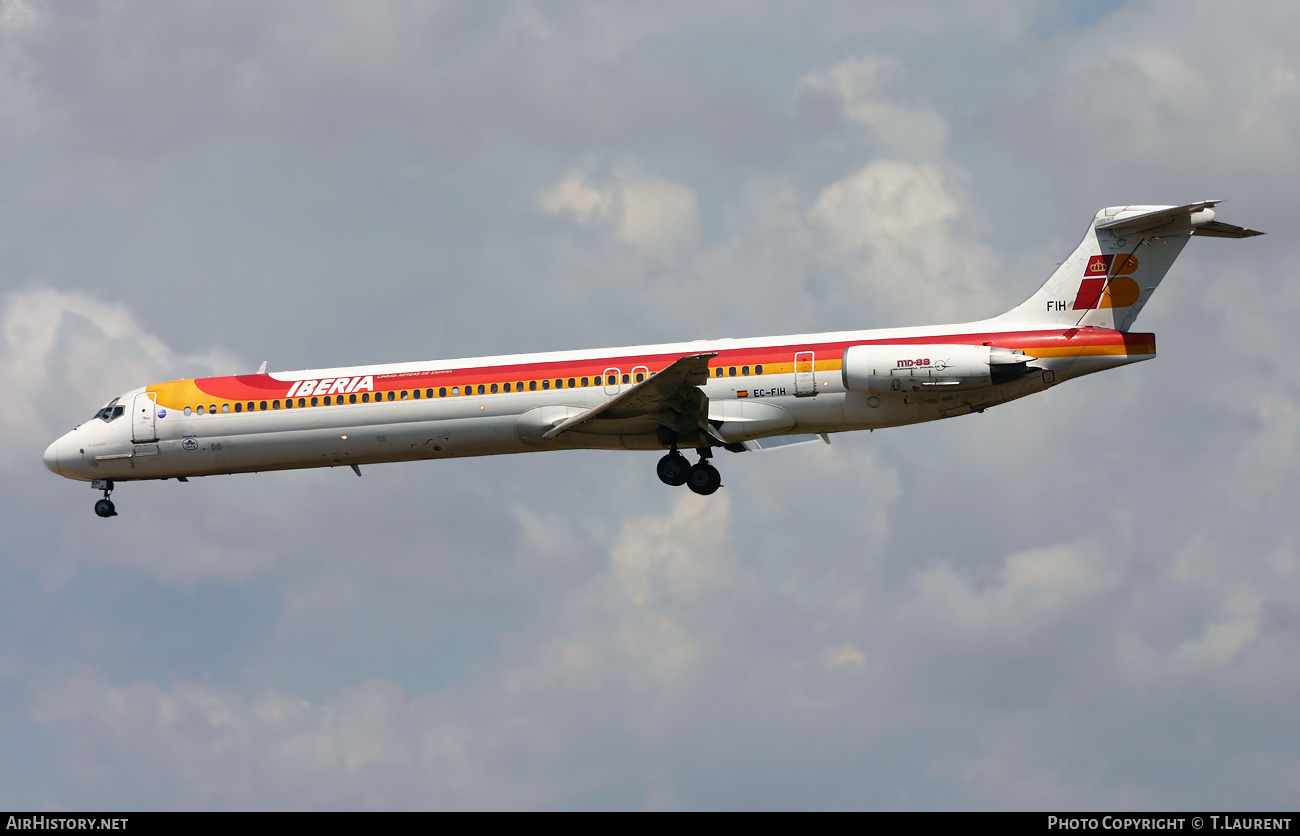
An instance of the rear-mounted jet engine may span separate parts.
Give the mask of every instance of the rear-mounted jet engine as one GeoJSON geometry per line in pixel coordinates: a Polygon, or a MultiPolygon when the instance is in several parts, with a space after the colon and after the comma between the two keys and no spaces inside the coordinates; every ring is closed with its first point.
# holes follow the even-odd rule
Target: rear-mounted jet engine
{"type": "Polygon", "coordinates": [[[914,345],[861,345],[849,347],[843,354],[842,375],[844,386],[851,391],[877,395],[893,392],[911,392],[932,389],[948,391],[977,389],[1022,379],[1027,373],[1027,364],[1034,359],[1022,351],[990,346],[940,344],[914,345]]]}

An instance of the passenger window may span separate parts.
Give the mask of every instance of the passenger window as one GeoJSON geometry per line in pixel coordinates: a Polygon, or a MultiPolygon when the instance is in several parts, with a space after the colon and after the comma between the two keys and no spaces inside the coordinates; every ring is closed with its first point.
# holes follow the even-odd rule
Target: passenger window
{"type": "Polygon", "coordinates": [[[485,385],[479,384],[477,388],[477,394],[481,395],[485,393],[485,385]]]}
{"type": "Polygon", "coordinates": [[[186,406],[183,411],[184,416],[190,416],[193,412],[190,406],[186,406]]]}
{"type": "Polygon", "coordinates": [[[643,382],[645,378],[645,374],[639,371],[636,375],[636,382],[638,383],[643,382]]]}
{"type": "Polygon", "coordinates": [[[205,412],[205,408],[203,405],[199,405],[196,410],[197,414],[201,415],[206,413],[205,412]]]}
{"type": "Polygon", "coordinates": [[[260,404],[260,410],[265,411],[267,410],[268,406],[268,402],[266,401],[261,401],[260,404]]]}
{"type": "Polygon", "coordinates": [[[400,397],[401,400],[408,400],[409,396],[408,390],[401,390],[400,397]]]}
{"type": "MultiPolygon", "coordinates": [[[[427,389],[425,394],[426,398],[430,398],[430,399],[434,397],[434,390],[431,388],[427,389]]],[[[445,389],[442,389],[439,397],[445,396],[445,389]]]]}
{"type": "Polygon", "coordinates": [[[741,371],[743,376],[748,376],[750,372],[749,366],[745,365],[747,366],[743,366],[741,371]]]}
{"type": "Polygon", "coordinates": [[[242,412],[243,404],[241,403],[236,403],[235,406],[235,411],[236,413],[240,413],[242,412]]]}
{"type": "Polygon", "coordinates": [[[622,383],[627,385],[630,381],[630,375],[626,373],[622,375],[622,383]]]}
{"type": "Polygon", "coordinates": [[[723,370],[720,366],[715,369],[715,377],[719,377],[719,378],[723,376],[723,370]]]}
{"type": "Polygon", "coordinates": [[[317,397],[312,397],[309,404],[313,407],[317,407],[319,405],[319,401],[317,397]]]}
{"type": "Polygon", "coordinates": [[[357,395],[352,393],[349,397],[349,404],[357,404],[357,395]]]}
{"type": "Polygon", "coordinates": [[[331,405],[332,401],[331,400],[331,396],[326,395],[328,396],[324,396],[323,401],[324,405],[331,405]]]}
{"type": "Polygon", "coordinates": [[[419,399],[421,396],[421,390],[416,389],[412,391],[412,397],[415,399],[419,399]]]}
{"type": "Polygon", "coordinates": [[[222,405],[222,410],[223,414],[230,414],[230,406],[228,403],[222,405]]]}
{"type": "Polygon", "coordinates": [[[589,385],[589,379],[588,377],[584,377],[582,378],[581,379],[581,384],[584,388],[585,387],[589,385]]]}
{"type": "Polygon", "coordinates": [[[490,392],[494,394],[498,392],[498,384],[494,383],[490,385],[490,392]]]}
{"type": "Polygon", "coordinates": [[[521,382],[516,382],[516,392],[522,392],[524,389],[524,384],[521,382]]]}
{"type": "Polygon", "coordinates": [[[362,403],[368,403],[370,400],[370,393],[362,393],[361,400],[362,398],[362,403]]]}
{"type": "Polygon", "coordinates": [[[542,381],[542,390],[549,390],[550,386],[550,380],[548,379],[542,381]]]}
{"type": "Polygon", "coordinates": [[[280,407],[280,402],[278,399],[272,401],[272,409],[277,411],[280,407]]]}
{"type": "Polygon", "coordinates": [[[508,393],[511,392],[511,383],[507,382],[504,385],[504,392],[508,393]]]}
{"type": "Polygon", "coordinates": [[[763,375],[763,368],[761,364],[755,366],[755,375],[763,375]]]}
{"type": "Polygon", "coordinates": [[[451,389],[451,394],[454,398],[460,395],[459,386],[453,386],[451,389]]]}
{"type": "Polygon", "coordinates": [[[395,390],[390,390],[387,394],[387,401],[395,401],[396,392],[395,390]]]}
{"type": "Polygon", "coordinates": [[[529,382],[529,391],[536,391],[538,387],[537,385],[537,381],[534,380],[529,382]]]}
{"type": "Polygon", "coordinates": [[[255,410],[255,402],[247,402],[247,411],[251,412],[255,410]]]}
{"type": "Polygon", "coordinates": [[[736,367],[729,367],[728,372],[728,376],[736,376],[737,372],[736,367]]]}

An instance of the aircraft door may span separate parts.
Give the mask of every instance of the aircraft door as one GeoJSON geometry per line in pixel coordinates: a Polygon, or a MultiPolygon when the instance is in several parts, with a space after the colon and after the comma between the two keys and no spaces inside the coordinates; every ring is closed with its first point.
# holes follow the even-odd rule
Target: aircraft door
{"type": "Polygon", "coordinates": [[[802,397],[815,396],[817,392],[814,372],[815,366],[815,357],[814,352],[798,352],[795,356],[795,397],[802,397]]]}
{"type": "Polygon", "coordinates": [[[616,368],[607,368],[604,373],[602,379],[605,395],[612,396],[619,394],[621,388],[620,379],[620,370],[616,368]]]}
{"type": "Polygon", "coordinates": [[[156,424],[156,393],[145,392],[136,395],[133,400],[131,425],[133,443],[139,443],[157,441],[156,424]]]}

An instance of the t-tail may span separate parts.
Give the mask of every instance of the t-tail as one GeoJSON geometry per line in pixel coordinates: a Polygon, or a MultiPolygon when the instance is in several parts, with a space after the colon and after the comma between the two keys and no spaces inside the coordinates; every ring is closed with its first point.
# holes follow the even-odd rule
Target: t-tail
{"type": "Polygon", "coordinates": [[[1104,328],[1128,331],[1191,236],[1246,238],[1264,233],[1219,222],[1212,208],[1222,201],[1208,200],[1181,206],[1111,206],[1099,212],[1080,245],[1029,300],[1001,316],[999,320],[1051,326],[1104,328]]]}

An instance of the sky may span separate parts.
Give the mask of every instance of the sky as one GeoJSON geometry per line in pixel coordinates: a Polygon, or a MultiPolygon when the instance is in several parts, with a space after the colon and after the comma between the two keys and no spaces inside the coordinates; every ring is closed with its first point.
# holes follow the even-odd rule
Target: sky
{"type": "Polygon", "coordinates": [[[0,807],[33,809],[1293,809],[1300,794],[1300,386],[1295,186],[1300,180],[1300,7],[1290,3],[862,3],[294,2],[153,4],[0,0],[0,437],[0,807]],[[716,459],[726,487],[710,498],[660,485],[651,453],[586,451],[374,466],[120,485],[112,520],[93,515],[94,491],[44,470],[44,447],[124,390],[182,377],[527,352],[978,320],[1023,302],[1076,246],[1100,207],[1223,199],[1219,219],[1270,233],[1250,240],[1194,239],[1135,326],[1158,334],[1159,357],[959,419],[716,459]]]}

